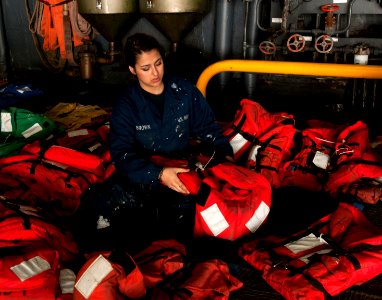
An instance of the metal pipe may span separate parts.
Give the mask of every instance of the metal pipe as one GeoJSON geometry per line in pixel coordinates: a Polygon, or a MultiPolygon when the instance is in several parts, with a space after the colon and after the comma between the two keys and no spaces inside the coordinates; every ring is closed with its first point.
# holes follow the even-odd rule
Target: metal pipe
{"type": "Polygon", "coordinates": [[[5,30],[4,26],[3,9],[1,3],[0,6],[0,83],[7,80],[8,75],[7,72],[7,59],[6,50],[7,48],[6,43],[5,30]]]}
{"type": "MultiPolygon", "coordinates": [[[[233,23],[233,1],[225,0],[217,0],[216,3],[216,21],[215,44],[215,52],[219,61],[227,58],[231,52],[232,39],[233,31],[232,33],[233,23]]],[[[229,79],[229,74],[220,74],[219,78],[220,83],[223,87],[229,79]]]]}
{"type": "MultiPolygon", "coordinates": [[[[243,57],[245,59],[254,59],[256,54],[256,49],[255,45],[258,32],[256,25],[257,19],[257,7],[256,3],[252,0],[246,0],[246,13],[245,11],[246,17],[245,27],[244,42],[245,42],[243,46],[244,50],[243,57]]],[[[252,98],[254,94],[256,85],[256,75],[252,73],[244,73],[244,82],[246,89],[248,97],[252,98]]]]}
{"type": "Polygon", "coordinates": [[[382,66],[370,65],[342,64],[320,63],[297,62],[277,61],[241,60],[224,60],[215,63],[206,68],[199,77],[196,85],[203,95],[206,95],[206,88],[210,79],[217,74],[224,72],[244,72],[276,74],[312,76],[322,77],[354,78],[377,79],[382,79],[382,66]]]}

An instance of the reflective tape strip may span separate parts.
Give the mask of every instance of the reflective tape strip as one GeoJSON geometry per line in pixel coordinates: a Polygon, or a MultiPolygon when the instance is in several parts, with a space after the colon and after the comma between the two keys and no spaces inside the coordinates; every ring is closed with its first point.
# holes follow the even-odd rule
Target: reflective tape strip
{"type": "Polygon", "coordinates": [[[88,151],[92,152],[96,150],[97,149],[102,146],[100,143],[97,143],[87,149],[90,150],[88,151]]]}
{"type": "Polygon", "coordinates": [[[74,287],[75,283],[76,276],[74,272],[72,270],[68,269],[64,269],[60,270],[59,278],[59,282],[62,294],[73,294],[74,287]]]}
{"type": "Polygon", "coordinates": [[[248,142],[242,135],[238,133],[230,140],[230,143],[233,149],[233,152],[236,153],[243,148],[246,143],[248,142]]]}
{"type": "Polygon", "coordinates": [[[251,149],[248,155],[248,160],[253,160],[251,161],[256,162],[256,158],[259,150],[261,147],[260,145],[254,145],[251,149]]]}
{"type": "Polygon", "coordinates": [[[82,275],[79,279],[75,285],[75,287],[81,294],[87,300],[94,290],[102,281],[109,273],[113,271],[113,268],[110,262],[103,256],[99,255],[92,263],[82,275]]]}
{"type": "Polygon", "coordinates": [[[202,217],[213,234],[215,236],[219,235],[222,232],[227,228],[230,227],[228,223],[221,212],[217,204],[214,204],[209,207],[201,212],[202,217]]]}
{"type": "Polygon", "coordinates": [[[37,256],[21,263],[10,268],[15,275],[22,281],[24,281],[45,271],[51,269],[49,262],[39,256],[37,256]]]}
{"type": "Polygon", "coordinates": [[[29,128],[22,132],[22,135],[26,138],[28,138],[33,135],[43,130],[43,128],[37,123],[36,123],[29,128]]]}
{"type": "Polygon", "coordinates": [[[1,132],[12,132],[13,127],[12,126],[11,117],[11,113],[5,112],[1,112],[1,132]]]}
{"type": "Polygon", "coordinates": [[[265,220],[269,213],[270,209],[268,205],[263,201],[261,203],[254,213],[254,214],[251,218],[245,225],[248,229],[249,230],[253,233],[256,231],[265,220]]]}
{"type": "Polygon", "coordinates": [[[89,131],[86,129],[81,129],[77,130],[71,131],[67,133],[68,135],[68,137],[73,137],[87,135],[89,134],[89,131]]]}
{"type": "Polygon", "coordinates": [[[299,253],[319,246],[324,244],[328,244],[322,239],[323,238],[317,237],[312,233],[295,241],[289,243],[284,246],[294,253],[299,253]]]}

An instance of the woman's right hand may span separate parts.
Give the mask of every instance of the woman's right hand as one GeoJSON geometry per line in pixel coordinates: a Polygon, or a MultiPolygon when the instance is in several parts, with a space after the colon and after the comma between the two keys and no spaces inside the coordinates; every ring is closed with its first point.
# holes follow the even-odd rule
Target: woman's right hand
{"type": "Polygon", "coordinates": [[[162,183],[163,184],[177,192],[184,194],[189,194],[189,192],[185,185],[183,183],[179,178],[177,174],[185,172],[189,172],[190,170],[185,168],[171,167],[164,167],[160,175],[159,179],[162,183]]]}

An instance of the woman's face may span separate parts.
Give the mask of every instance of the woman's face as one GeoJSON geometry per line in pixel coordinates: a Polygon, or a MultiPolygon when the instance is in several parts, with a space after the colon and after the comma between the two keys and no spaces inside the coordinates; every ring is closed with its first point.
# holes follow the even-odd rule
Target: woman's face
{"type": "Polygon", "coordinates": [[[164,67],[162,58],[158,50],[154,49],[147,52],[143,52],[143,53],[137,56],[135,66],[134,68],[129,66],[130,71],[137,76],[139,82],[141,87],[148,92],[154,94],[159,94],[163,92],[164,85],[162,80],[164,72],[164,67]]]}

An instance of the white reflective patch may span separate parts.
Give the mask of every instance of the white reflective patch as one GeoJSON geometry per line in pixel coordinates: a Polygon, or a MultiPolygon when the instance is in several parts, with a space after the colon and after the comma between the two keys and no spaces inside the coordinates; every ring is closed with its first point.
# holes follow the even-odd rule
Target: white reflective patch
{"type": "Polygon", "coordinates": [[[254,214],[251,218],[245,225],[249,230],[253,233],[257,230],[264,221],[268,215],[270,210],[269,206],[264,202],[262,201],[258,208],[256,210],[254,214]]]}
{"type": "Polygon", "coordinates": [[[215,236],[219,235],[222,232],[227,228],[229,227],[229,225],[217,205],[218,204],[214,204],[209,207],[201,212],[202,217],[213,234],[215,236]]]}
{"type": "Polygon", "coordinates": [[[252,160],[252,161],[256,162],[256,158],[259,150],[261,147],[261,145],[254,145],[251,149],[248,155],[248,160],[252,160]]]}
{"type": "Polygon", "coordinates": [[[317,254],[322,255],[328,253],[332,251],[332,249],[322,249],[324,250],[317,251],[313,253],[311,253],[305,256],[299,258],[299,260],[303,261],[306,264],[308,264],[310,260],[309,259],[312,255],[317,254]]]}
{"type": "Polygon", "coordinates": [[[59,282],[62,294],[73,294],[76,276],[74,272],[72,270],[68,269],[64,269],[60,270],[59,278],[59,282]]]}
{"type": "Polygon", "coordinates": [[[300,239],[287,244],[284,246],[294,253],[298,253],[311,249],[324,244],[328,244],[322,239],[323,238],[317,237],[312,233],[300,239]]]}
{"type": "Polygon", "coordinates": [[[317,150],[313,159],[313,164],[322,169],[327,169],[327,168],[329,164],[330,159],[329,155],[326,154],[322,152],[318,151],[317,150]]]}
{"type": "Polygon", "coordinates": [[[333,3],[346,3],[349,1],[345,0],[333,0],[333,3]]]}
{"type": "Polygon", "coordinates": [[[11,113],[6,112],[2,112],[1,115],[1,132],[12,132],[13,127],[12,126],[11,117],[11,113]]]}
{"type": "Polygon", "coordinates": [[[97,143],[92,146],[87,149],[91,152],[92,152],[102,146],[100,143],[97,143]]]}
{"type": "Polygon", "coordinates": [[[89,134],[89,131],[86,129],[81,129],[77,130],[71,131],[67,133],[68,135],[68,137],[73,137],[87,135],[89,134]]]}
{"type": "Polygon", "coordinates": [[[22,131],[22,135],[26,138],[28,138],[33,135],[43,130],[43,128],[37,123],[36,123],[29,128],[23,132],[22,131]]]}
{"type": "Polygon", "coordinates": [[[241,149],[242,149],[244,145],[248,142],[242,135],[238,133],[230,140],[230,143],[233,149],[233,152],[236,153],[241,149]]]}
{"type": "Polygon", "coordinates": [[[21,281],[25,281],[25,280],[37,275],[51,268],[49,262],[39,256],[37,256],[21,263],[10,268],[13,272],[21,281]]]}
{"type": "Polygon", "coordinates": [[[81,276],[75,285],[75,287],[81,294],[87,300],[94,290],[98,285],[113,269],[113,268],[109,261],[103,256],[99,255],[81,276]]]}

